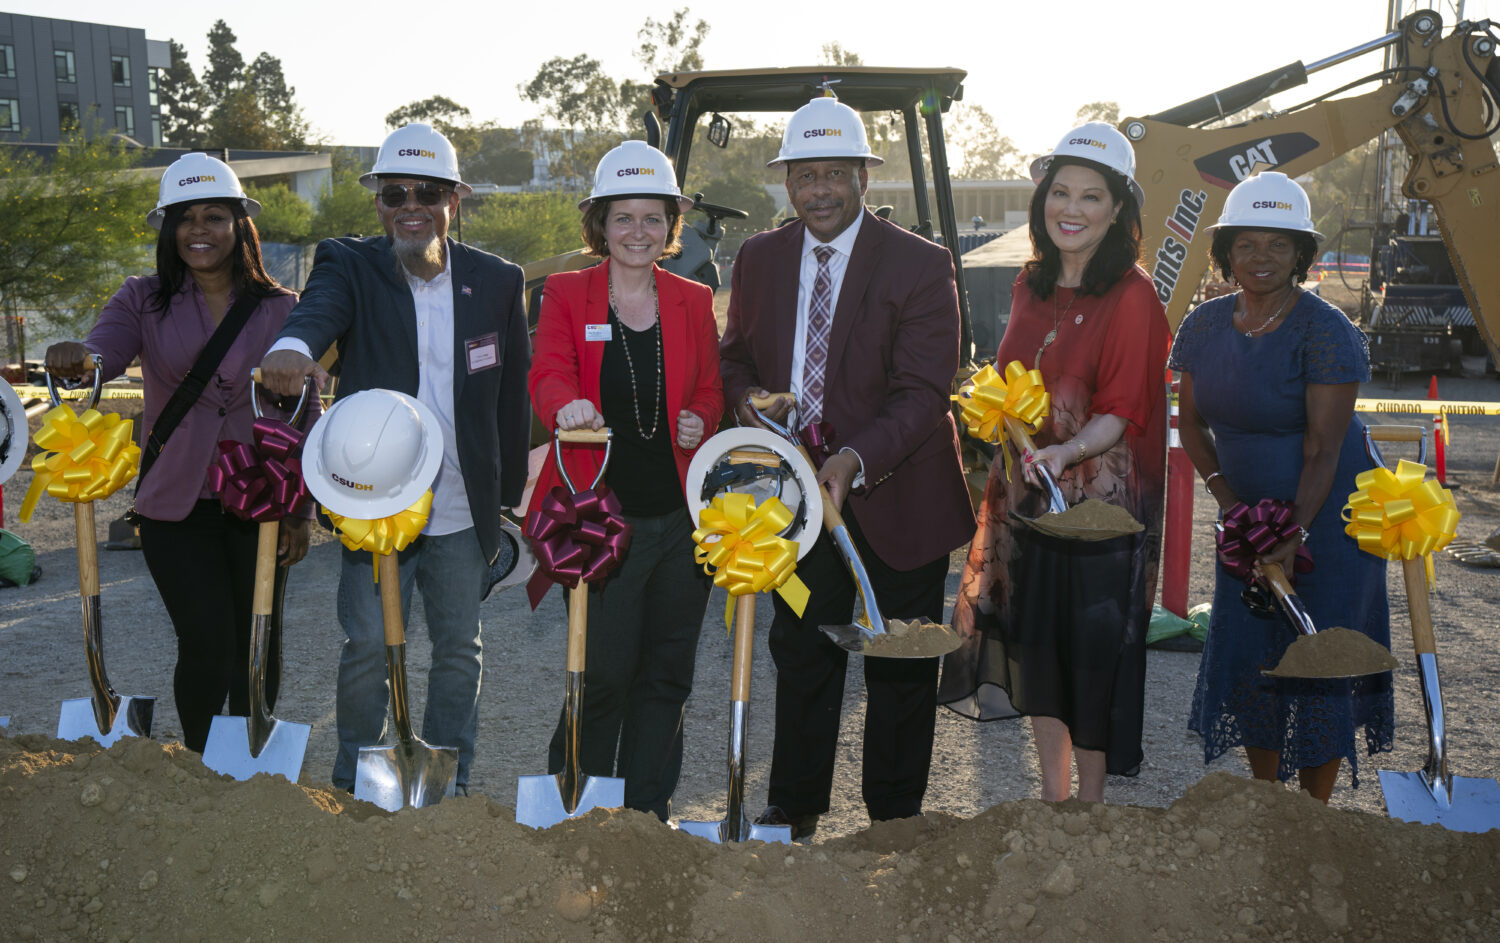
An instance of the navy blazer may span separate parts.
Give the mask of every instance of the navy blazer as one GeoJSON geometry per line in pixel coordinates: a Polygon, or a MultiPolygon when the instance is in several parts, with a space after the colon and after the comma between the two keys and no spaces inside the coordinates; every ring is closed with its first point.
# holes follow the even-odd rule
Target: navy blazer
{"type": "MultiPolygon", "coordinates": [[[[526,382],[530,360],[522,268],[493,254],[447,239],[454,308],[454,397],[459,462],[479,542],[487,560],[494,561],[501,541],[501,508],[519,506],[527,477],[527,456],[531,423],[526,382]],[[496,333],[499,359],[495,365],[469,374],[464,341],[496,333]]],[[[279,336],[303,341],[316,359],[334,343],[338,344],[339,397],[372,388],[385,388],[417,396],[420,381],[414,300],[388,236],[326,239],[317,246],[314,265],[298,305],[292,311],[279,336]]]]}

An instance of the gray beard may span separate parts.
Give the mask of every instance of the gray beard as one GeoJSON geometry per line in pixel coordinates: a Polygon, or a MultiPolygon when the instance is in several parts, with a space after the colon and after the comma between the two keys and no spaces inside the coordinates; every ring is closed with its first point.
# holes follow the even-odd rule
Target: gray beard
{"type": "Polygon", "coordinates": [[[418,242],[392,237],[394,252],[404,271],[428,279],[432,276],[421,274],[427,272],[441,272],[444,266],[444,243],[435,236],[425,242],[418,242]]]}

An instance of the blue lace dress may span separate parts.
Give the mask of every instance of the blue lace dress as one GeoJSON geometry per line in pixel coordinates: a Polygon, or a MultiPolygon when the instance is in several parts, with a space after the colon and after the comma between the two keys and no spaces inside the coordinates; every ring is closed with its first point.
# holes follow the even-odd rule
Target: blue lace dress
{"type": "MultiPolygon", "coordinates": [[[[1237,496],[1250,505],[1265,497],[1294,500],[1302,465],[1306,384],[1364,382],[1370,378],[1367,339],[1340,311],[1313,294],[1303,293],[1278,329],[1251,339],[1233,328],[1234,295],[1212,299],[1191,312],[1179,327],[1169,361],[1170,368],[1191,375],[1195,405],[1212,432],[1221,470],[1237,496]]],[[[1239,598],[1245,584],[1217,566],[1211,622],[1200,665],[1188,726],[1204,737],[1205,763],[1240,745],[1280,752],[1280,779],[1340,757],[1348,761],[1354,786],[1358,786],[1356,731],[1362,727],[1369,754],[1392,749],[1394,709],[1390,673],[1340,681],[1270,679],[1260,673],[1276,664],[1296,633],[1283,614],[1269,619],[1254,615],[1239,598]]],[[[1315,569],[1296,578],[1296,591],[1317,627],[1345,626],[1389,647],[1390,633],[1384,561],[1362,551],[1343,531],[1342,508],[1358,473],[1373,466],[1363,444],[1363,423],[1355,416],[1343,441],[1333,485],[1308,533],[1315,569]]]]}

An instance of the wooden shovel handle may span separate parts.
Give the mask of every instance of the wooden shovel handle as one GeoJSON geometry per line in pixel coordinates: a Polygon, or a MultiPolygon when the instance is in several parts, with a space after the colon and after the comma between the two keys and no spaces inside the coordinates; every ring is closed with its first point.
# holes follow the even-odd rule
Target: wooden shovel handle
{"type": "Polygon", "coordinates": [[[610,430],[606,427],[598,430],[586,429],[564,430],[559,429],[556,433],[557,439],[564,442],[569,442],[603,444],[609,442],[610,430]]]}
{"type": "Polygon", "coordinates": [[[259,524],[255,576],[252,603],[252,615],[268,616],[272,614],[279,534],[279,521],[266,521],[259,524]]]}
{"type": "Polygon", "coordinates": [[[1264,578],[1279,598],[1284,598],[1293,594],[1294,590],[1286,577],[1283,568],[1278,564],[1270,563],[1261,565],[1260,569],[1264,578]]]}
{"type": "Polygon", "coordinates": [[[399,570],[399,564],[396,552],[376,554],[381,598],[384,630],[384,638],[386,647],[404,645],[404,631],[399,570]]]}
{"type": "Polygon", "coordinates": [[[1420,442],[1424,440],[1426,431],[1424,427],[1416,425],[1400,424],[1377,424],[1368,426],[1370,437],[1377,441],[1406,442],[1420,442]]]}
{"type": "Polygon", "coordinates": [[[588,585],[580,578],[578,585],[568,589],[568,629],[566,663],[566,670],[570,672],[583,672],[586,667],[586,639],[588,596],[588,585]]]}
{"type": "Polygon", "coordinates": [[[1415,651],[1417,655],[1436,654],[1435,635],[1431,618],[1424,557],[1403,560],[1403,572],[1415,651]]]}
{"type": "Polygon", "coordinates": [[[97,559],[97,543],[93,502],[75,502],[74,506],[75,510],[75,539],[79,568],[79,585],[80,595],[85,599],[99,595],[99,583],[97,559]]]}
{"type": "Polygon", "coordinates": [[[735,702],[749,702],[753,657],[756,593],[747,593],[736,598],[734,625],[734,643],[731,685],[731,700],[735,702]]]}

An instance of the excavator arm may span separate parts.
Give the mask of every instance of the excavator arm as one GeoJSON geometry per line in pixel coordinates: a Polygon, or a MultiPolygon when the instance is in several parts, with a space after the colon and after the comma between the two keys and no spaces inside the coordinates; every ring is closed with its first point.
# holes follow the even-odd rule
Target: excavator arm
{"type": "Polygon", "coordinates": [[[1217,219],[1230,188],[1256,171],[1276,169],[1296,178],[1390,129],[1396,129],[1412,161],[1402,192],[1434,205],[1442,234],[1479,329],[1497,362],[1500,355],[1500,167],[1489,135],[1496,127],[1500,62],[1488,23],[1461,23],[1449,36],[1441,37],[1441,18],[1430,10],[1408,16],[1393,34],[1306,68],[1298,63],[1153,116],[1127,119],[1120,127],[1135,146],[1139,181],[1147,194],[1143,214],[1143,265],[1150,273],[1174,330],[1185,314],[1209,263],[1207,226],[1217,219]],[[1301,83],[1309,71],[1389,44],[1398,47],[1397,67],[1376,77],[1382,83],[1375,90],[1348,98],[1322,100],[1235,126],[1208,129],[1191,126],[1240,109],[1272,93],[1301,83]]]}

